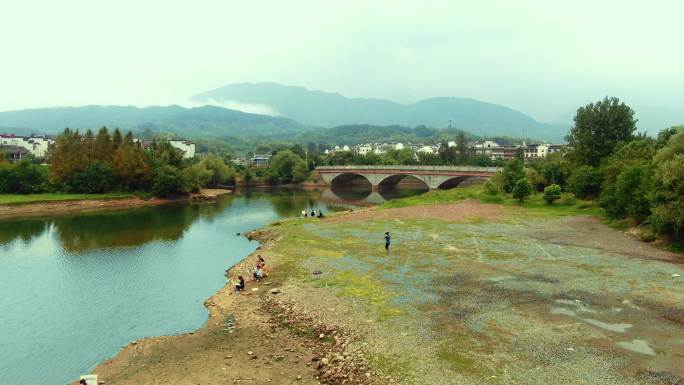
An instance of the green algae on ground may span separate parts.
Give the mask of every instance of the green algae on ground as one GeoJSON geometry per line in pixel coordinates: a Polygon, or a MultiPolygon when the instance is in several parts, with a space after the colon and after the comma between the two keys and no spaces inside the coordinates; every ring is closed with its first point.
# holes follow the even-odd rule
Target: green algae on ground
{"type": "MultiPolygon", "coordinates": [[[[440,220],[401,218],[388,220],[296,222],[288,221],[277,227],[281,240],[273,250],[283,257],[287,275],[314,292],[311,301],[323,301],[327,294],[353,302],[358,322],[370,321],[367,351],[374,370],[403,379],[403,383],[462,383],[468,384],[483,383],[589,383],[588,378],[605,378],[616,384],[639,384],[636,370],[656,366],[674,376],[683,376],[682,370],[667,363],[684,353],[684,347],[668,341],[684,331],[684,325],[665,319],[665,313],[675,312],[684,299],[684,288],[671,278],[673,274],[684,275],[681,266],[644,259],[637,259],[631,254],[636,241],[595,222],[575,221],[571,214],[585,210],[579,208],[561,209],[562,216],[548,216],[555,208],[538,207],[523,211],[511,205],[505,209],[515,213],[504,219],[469,218],[466,222],[451,223],[440,220]],[[625,339],[644,341],[660,354],[653,356],[623,349],[625,339]],[[384,253],[382,235],[387,229],[393,233],[393,240],[390,255],[384,253]],[[620,333],[601,326],[634,324],[620,333]],[[578,316],[580,309],[590,309],[596,313],[578,316]]],[[[644,253],[656,255],[663,252],[648,248],[644,253]]]]}

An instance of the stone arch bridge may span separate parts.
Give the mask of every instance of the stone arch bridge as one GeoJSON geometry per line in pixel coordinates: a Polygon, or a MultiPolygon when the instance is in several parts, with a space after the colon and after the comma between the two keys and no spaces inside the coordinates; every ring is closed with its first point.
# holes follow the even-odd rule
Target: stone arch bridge
{"type": "Polygon", "coordinates": [[[385,187],[395,186],[403,179],[410,176],[422,181],[430,189],[434,189],[455,186],[468,178],[477,177],[489,178],[496,172],[503,169],[499,167],[448,166],[424,166],[363,165],[359,166],[326,166],[317,167],[316,170],[325,182],[331,185],[342,184],[349,184],[360,176],[366,179],[371,185],[374,190],[385,187]]]}

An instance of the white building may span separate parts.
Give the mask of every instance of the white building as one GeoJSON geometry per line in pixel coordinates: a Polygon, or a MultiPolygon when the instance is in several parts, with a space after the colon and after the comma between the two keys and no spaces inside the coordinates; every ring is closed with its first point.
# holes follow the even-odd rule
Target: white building
{"type": "Polygon", "coordinates": [[[46,157],[49,147],[55,141],[47,136],[34,136],[28,137],[9,135],[2,135],[0,138],[0,145],[21,147],[25,149],[31,154],[37,158],[41,159],[46,157]]]}
{"type": "Polygon", "coordinates": [[[432,146],[424,145],[423,146],[417,149],[416,152],[418,152],[428,154],[434,154],[435,152],[434,148],[432,146]]]}
{"type": "Polygon", "coordinates": [[[361,144],[363,145],[359,145],[356,149],[356,152],[362,155],[365,155],[372,152],[374,150],[373,149],[372,145],[368,144],[361,144]]]}
{"type": "Polygon", "coordinates": [[[196,147],[195,143],[185,140],[170,139],[169,142],[173,147],[183,151],[183,158],[193,158],[195,155],[196,147]]]}

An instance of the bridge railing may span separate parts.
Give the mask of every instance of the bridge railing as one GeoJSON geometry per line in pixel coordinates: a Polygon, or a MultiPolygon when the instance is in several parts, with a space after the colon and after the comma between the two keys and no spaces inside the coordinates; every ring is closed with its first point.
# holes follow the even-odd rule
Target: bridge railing
{"type": "Polygon", "coordinates": [[[501,167],[489,167],[467,166],[426,166],[404,165],[341,165],[339,166],[320,166],[316,167],[317,171],[353,170],[398,170],[407,171],[411,170],[420,171],[428,171],[443,172],[447,171],[458,172],[478,172],[493,173],[504,169],[501,167]]]}

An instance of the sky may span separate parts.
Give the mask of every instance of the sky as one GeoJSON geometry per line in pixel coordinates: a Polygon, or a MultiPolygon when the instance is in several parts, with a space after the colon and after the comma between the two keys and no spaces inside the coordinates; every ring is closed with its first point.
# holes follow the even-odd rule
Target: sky
{"type": "Polygon", "coordinates": [[[619,97],[631,105],[674,108],[684,108],[684,30],[681,26],[684,4],[681,0],[621,1],[605,0],[435,1],[429,0],[257,1],[174,1],[24,0],[0,2],[0,111],[36,107],[96,104],[149,105],[188,104],[191,96],[229,83],[272,81],[356,97],[384,98],[407,103],[434,96],[462,96],[505,105],[550,122],[582,105],[608,95],[619,97]]]}

